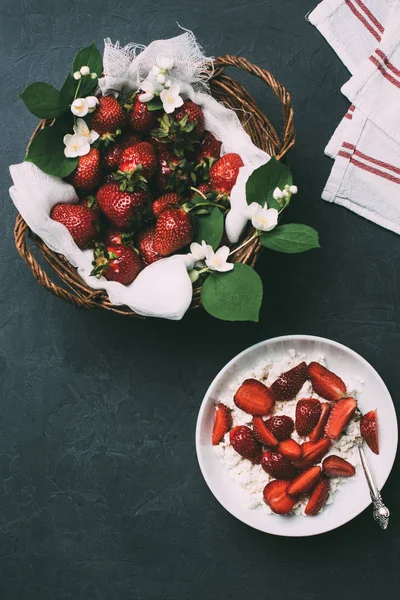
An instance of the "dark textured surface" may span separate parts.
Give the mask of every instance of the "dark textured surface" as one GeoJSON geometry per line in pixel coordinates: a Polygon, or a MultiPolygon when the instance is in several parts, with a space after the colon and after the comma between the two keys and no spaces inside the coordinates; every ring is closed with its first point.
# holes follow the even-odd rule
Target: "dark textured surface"
{"type": "MultiPolygon", "coordinates": [[[[314,539],[292,540],[270,537],[246,527],[223,510],[213,498],[199,472],[194,450],[194,430],[198,408],[209,382],[228,359],[252,343],[280,334],[307,333],[331,337],[358,351],[378,369],[399,405],[399,334],[400,258],[399,237],[345,210],[318,200],[332,163],[323,154],[324,145],[348,105],[338,90],[349,74],[317,31],[304,20],[304,14],[316,4],[316,0],[249,1],[235,0],[171,1],[3,0],[0,5],[1,139],[1,167],[0,364],[1,379],[0,494],[0,600],[182,600],[231,600],[245,598],[324,600],[394,600],[398,598],[400,538],[398,464],[385,488],[385,498],[394,511],[389,531],[382,533],[373,522],[369,510],[339,530],[314,539]],[[176,21],[193,30],[209,54],[239,54],[272,71],[292,92],[296,113],[297,145],[289,156],[295,179],[301,191],[291,216],[319,228],[322,250],[294,257],[265,252],[258,265],[265,282],[265,297],[260,324],[223,324],[198,311],[179,323],[128,320],[102,311],[83,313],[62,302],[37,285],[13,247],[12,230],[16,212],[8,196],[8,164],[20,161],[35,120],[16,98],[27,82],[44,79],[59,85],[77,48],[94,40],[100,45],[104,36],[147,43],[156,37],[177,35],[176,21]]],[[[266,113],[276,114],[275,102],[257,81],[247,83],[266,113]]]]}

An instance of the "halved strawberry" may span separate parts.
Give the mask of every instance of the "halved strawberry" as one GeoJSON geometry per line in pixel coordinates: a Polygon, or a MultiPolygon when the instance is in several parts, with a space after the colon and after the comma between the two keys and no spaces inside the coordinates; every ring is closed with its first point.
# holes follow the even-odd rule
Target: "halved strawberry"
{"type": "Polygon", "coordinates": [[[314,428],[318,423],[321,413],[321,403],[316,398],[306,398],[298,401],[296,407],[295,425],[297,433],[301,436],[307,436],[314,428]]]}
{"type": "Polygon", "coordinates": [[[271,386],[271,388],[277,400],[291,400],[298,394],[308,377],[307,366],[305,362],[301,362],[300,364],[289,370],[281,374],[271,386]]]}
{"type": "Polygon", "coordinates": [[[266,420],[265,425],[273,434],[279,441],[289,439],[294,430],[294,423],[292,418],[288,416],[284,415],[278,415],[270,418],[266,420]]]}
{"type": "Polygon", "coordinates": [[[323,458],[330,448],[331,444],[330,440],[327,438],[323,438],[315,442],[305,442],[302,446],[302,459],[313,464],[318,463],[323,458]]]}
{"type": "Polygon", "coordinates": [[[212,445],[218,445],[225,435],[230,429],[232,426],[232,417],[230,409],[223,404],[220,403],[215,406],[215,410],[214,423],[212,435],[212,445]]]}
{"type": "Polygon", "coordinates": [[[249,414],[257,416],[266,415],[272,411],[275,403],[273,396],[269,388],[259,381],[255,379],[246,379],[235,393],[234,400],[237,407],[249,414]]]}
{"type": "Polygon", "coordinates": [[[276,450],[285,457],[292,461],[295,461],[300,459],[302,455],[302,446],[292,439],[288,439],[280,442],[277,447],[276,450]]]}
{"type": "Polygon", "coordinates": [[[348,397],[350,398],[339,399],[334,405],[330,413],[328,421],[325,428],[326,435],[331,439],[337,439],[344,429],[346,428],[354,414],[357,407],[357,402],[354,398],[348,397]]]}
{"type": "Polygon", "coordinates": [[[309,516],[313,516],[317,515],[325,504],[329,496],[330,488],[330,483],[328,478],[322,477],[321,478],[315,487],[310,497],[305,509],[305,514],[309,516]]]}
{"type": "Polygon", "coordinates": [[[273,477],[277,479],[291,479],[296,476],[297,472],[291,462],[280,453],[268,450],[263,453],[261,461],[261,465],[264,471],[273,477]]]}
{"type": "Polygon", "coordinates": [[[330,455],[329,457],[325,458],[322,464],[323,471],[326,476],[331,478],[334,477],[350,477],[354,476],[355,472],[354,466],[342,458],[338,456],[334,455],[330,455]]]}
{"type": "Polygon", "coordinates": [[[254,463],[260,464],[261,456],[261,447],[256,440],[251,429],[246,426],[237,426],[230,430],[230,442],[235,451],[245,458],[249,459],[254,463]]]}
{"type": "Polygon", "coordinates": [[[258,442],[268,447],[273,447],[278,444],[278,440],[273,434],[267,427],[263,419],[259,416],[253,416],[253,432],[258,442]]]}
{"type": "Polygon", "coordinates": [[[334,401],[338,400],[346,394],[346,386],[342,379],[322,365],[316,362],[311,362],[308,366],[308,374],[315,392],[327,400],[334,401]]]}
{"type": "Polygon", "coordinates": [[[283,515],[289,513],[294,506],[297,500],[287,495],[286,490],[291,481],[285,480],[275,480],[268,483],[264,488],[263,495],[264,502],[269,506],[274,513],[283,515]]]}
{"type": "Polygon", "coordinates": [[[360,428],[361,434],[363,438],[370,448],[375,454],[379,454],[378,432],[377,411],[373,409],[363,416],[360,423],[360,428]]]}
{"type": "Polygon", "coordinates": [[[308,492],[313,489],[319,480],[321,475],[321,468],[318,466],[314,466],[300,474],[299,476],[294,479],[287,489],[287,494],[291,496],[297,496],[308,492]]]}
{"type": "Polygon", "coordinates": [[[321,403],[321,414],[319,420],[317,424],[314,428],[309,435],[310,441],[314,442],[319,440],[323,436],[326,424],[330,413],[331,407],[330,403],[321,403]]]}

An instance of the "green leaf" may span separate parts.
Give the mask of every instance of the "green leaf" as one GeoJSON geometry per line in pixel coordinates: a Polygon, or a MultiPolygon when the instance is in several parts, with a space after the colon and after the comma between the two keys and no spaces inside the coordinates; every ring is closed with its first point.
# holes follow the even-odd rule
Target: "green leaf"
{"type": "Polygon", "coordinates": [[[64,102],[60,92],[51,85],[43,82],[38,82],[28,85],[27,87],[20,95],[21,98],[30,112],[40,119],[52,119],[61,115],[69,109],[69,105],[64,102]]]}
{"type": "Polygon", "coordinates": [[[266,202],[269,208],[275,208],[278,210],[282,207],[273,197],[273,192],[276,187],[282,189],[287,185],[292,185],[292,175],[288,167],[280,162],[273,156],[269,162],[256,169],[250,176],[247,181],[246,188],[246,197],[248,205],[255,201],[263,206],[266,202]]]}
{"type": "Polygon", "coordinates": [[[64,177],[68,176],[76,167],[78,163],[78,158],[66,158],[64,154],[63,132],[54,126],[52,127],[47,127],[41,130],[36,134],[31,143],[25,160],[33,163],[46,173],[53,176],[64,177]]]}
{"type": "MultiPolygon", "coordinates": [[[[91,72],[93,72],[100,76],[102,72],[102,57],[94,42],[91,45],[79,50],[73,62],[73,71],[79,71],[82,66],[88,66],[91,72]]],[[[84,76],[79,80],[81,83],[78,95],[80,97],[85,97],[91,94],[97,86],[98,78],[92,79],[88,76],[84,76]]]]}
{"type": "Polygon", "coordinates": [[[74,117],[70,110],[60,117],[57,118],[55,123],[57,127],[64,135],[68,133],[73,134],[74,117]]]}
{"type": "Polygon", "coordinates": [[[306,225],[298,224],[286,224],[277,227],[270,232],[265,232],[260,236],[260,240],[263,246],[272,250],[285,253],[299,253],[307,251],[314,248],[319,248],[318,233],[315,229],[306,225]]]}
{"type": "Polygon", "coordinates": [[[204,307],[207,312],[216,318],[228,321],[258,321],[263,292],[262,283],[260,277],[250,266],[236,262],[234,269],[227,273],[212,272],[203,283],[201,290],[201,299],[204,307]]]}
{"type": "Polygon", "coordinates": [[[161,100],[160,99],[156,97],[157,98],[154,98],[150,101],[146,103],[148,111],[150,112],[159,110],[163,108],[163,104],[161,100]]]}
{"type": "Polygon", "coordinates": [[[63,102],[69,106],[72,104],[74,97],[77,85],[78,82],[74,79],[70,72],[67,77],[60,91],[60,94],[63,102]]]}
{"type": "Polygon", "coordinates": [[[195,241],[200,243],[204,240],[207,244],[211,245],[214,250],[218,247],[222,237],[224,228],[224,218],[218,207],[208,207],[209,211],[209,215],[196,215],[195,221],[196,227],[196,232],[195,241]]]}

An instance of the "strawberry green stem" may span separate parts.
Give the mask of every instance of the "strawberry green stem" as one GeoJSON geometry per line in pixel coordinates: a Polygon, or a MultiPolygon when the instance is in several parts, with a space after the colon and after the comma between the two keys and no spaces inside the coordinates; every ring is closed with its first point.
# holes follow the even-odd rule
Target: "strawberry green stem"
{"type": "Polygon", "coordinates": [[[201,196],[204,200],[208,200],[207,199],[206,195],[197,188],[195,187],[190,187],[190,190],[194,191],[196,193],[201,196]]]}
{"type": "Polygon", "coordinates": [[[238,247],[231,251],[229,255],[227,256],[230,256],[240,250],[246,246],[252,241],[261,235],[262,232],[257,230],[251,237],[238,247]]]}
{"type": "Polygon", "coordinates": [[[214,206],[220,208],[225,211],[226,211],[226,207],[225,207],[222,205],[212,202],[206,202],[202,203],[198,203],[194,205],[190,208],[185,211],[188,213],[194,209],[204,206],[214,206]]]}

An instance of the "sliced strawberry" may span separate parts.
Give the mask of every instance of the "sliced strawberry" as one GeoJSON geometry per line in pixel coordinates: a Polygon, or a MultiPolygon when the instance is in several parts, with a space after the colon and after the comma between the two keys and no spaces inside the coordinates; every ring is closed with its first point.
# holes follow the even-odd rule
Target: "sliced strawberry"
{"type": "Polygon", "coordinates": [[[326,476],[331,478],[334,477],[350,477],[354,476],[355,472],[355,467],[342,458],[338,456],[334,455],[330,455],[329,457],[325,458],[322,464],[323,471],[326,476]]]}
{"type": "Polygon", "coordinates": [[[271,390],[273,391],[276,400],[291,400],[298,394],[308,377],[307,365],[304,361],[295,367],[281,374],[271,386],[271,390]]]}
{"type": "Polygon", "coordinates": [[[286,492],[287,487],[292,482],[285,480],[274,480],[267,484],[264,489],[263,494],[264,501],[271,509],[274,513],[283,515],[289,513],[292,509],[297,501],[295,498],[291,498],[286,492]]]}
{"type": "Polygon", "coordinates": [[[292,418],[288,416],[284,415],[278,415],[270,418],[266,420],[265,425],[273,434],[279,441],[289,439],[294,430],[294,423],[292,418]]]}
{"type": "Polygon", "coordinates": [[[313,516],[317,515],[325,504],[329,496],[330,488],[330,483],[328,478],[321,477],[320,481],[316,485],[310,497],[305,509],[305,514],[309,516],[313,516]]]}
{"type": "Polygon", "coordinates": [[[330,403],[321,403],[321,414],[319,420],[317,424],[314,428],[309,435],[310,441],[314,442],[319,440],[324,434],[325,427],[330,413],[331,407],[330,403]]]}
{"type": "Polygon", "coordinates": [[[234,402],[240,409],[249,414],[257,416],[266,415],[272,411],[275,403],[273,396],[269,388],[259,381],[255,379],[247,379],[242,384],[237,391],[234,397],[234,402]]]}
{"type": "Polygon", "coordinates": [[[295,477],[297,473],[296,469],[294,467],[289,460],[279,453],[268,450],[263,453],[261,461],[261,465],[265,472],[277,479],[291,479],[295,477]]]}
{"type": "Polygon", "coordinates": [[[239,453],[241,456],[250,460],[254,463],[259,463],[261,459],[261,447],[256,440],[251,429],[246,426],[237,426],[230,430],[230,442],[235,451],[239,453]]]}
{"type": "Polygon", "coordinates": [[[273,447],[278,444],[278,440],[273,434],[267,427],[263,419],[259,416],[253,416],[253,432],[258,442],[268,447],[273,447]]]}
{"type": "Polygon", "coordinates": [[[379,454],[378,430],[377,411],[373,410],[364,415],[361,420],[360,424],[360,428],[361,434],[363,438],[370,448],[375,454],[379,454]]]}
{"type": "Polygon", "coordinates": [[[326,435],[331,439],[337,439],[344,429],[346,428],[354,414],[357,407],[357,401],[353,398],[349,397],[337,401],[332,408],[325,429],[326,435]]]}
{"type": "Polygon", "coordinates": [[[334,401],[338,400],[346,394],[346,386],[342,379],[322,365],[316,362],[311,362],[308,366],[308,374],[315,392],[327,400],[334,401]]]}
{"type": "Polygon", "coordinates": [[[224,404],[220,403],[215,406],[215,410],[214,423],[212,435],[212,445],[218,445],[225,435],[230,429],[232,426],[232,417],[230,409],[224,405],[224,404]]]}
{"type": "Polygon", "coordinates": [[[316,398],[306,398],[298,401],[296,407],[295,425],[297,433],[301,436],[307,436],[314,428],[318,423],[321,413],[321,403],[316,398]]]}
{"type": "Polygon", "coordinates": [[[285,457],[292,461],[295,461],[301,459],[302,453],[302,446],[292,439],[288,439],[279,443],[276,450],[285,457]]]}
{"type": "Polygon", "coordinates": [[[287,494],[291,496],[297,496],[308,492],[313,489],[319,480],[321,475],[321,468],[318,466],[314,466],[300,474],[299,476],[294,479],[287,489],[287,494]]]}
{"type": "Polygon", "coordinates": [[[327,453],[331,446],[331,441],[327,438],[323,438],[315,442],[305,442],[302,446],[302,460],[314,464],[318,463],[323,457],[327,453]]]}

